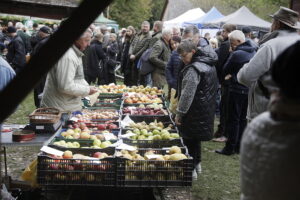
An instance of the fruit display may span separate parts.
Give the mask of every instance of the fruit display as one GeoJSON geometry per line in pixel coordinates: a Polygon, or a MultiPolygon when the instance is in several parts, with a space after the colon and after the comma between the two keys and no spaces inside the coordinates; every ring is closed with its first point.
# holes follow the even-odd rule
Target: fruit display
{"type": "Polygon", "coordinates": [[[83,109],[82,114],[78,114],[74,116],[77,118],[79,119],[77,120],[84,122],[82,121],[93,120],[102,120],[118,118],[119,116],[119,114],[117,110],[105,110],[100,109],[96,110],[84,110],[83,109]]]}
{"type": "Polygon", "coordinates": [[[184,154],[182,152],[181,148],[177,146],[173,146],[169,149],[168,154],[162,155],[164,154],[160,154],[154,150],[150,149],[143,153],[143,157],[142,155],[138,153],[138,150],[133,151],[123,150],[116,152],[116,156],[125,158],[129,160],[146,160],[165,161],[177,161],[187,159],[189,158],[184,154]]]}
{"type": "Polygon", "coordinates": [[[99,90],[100,94],[103,93],[119,94],[124,92],[128,90],[127,86],[125,85],[120,85],[111,84],[107,85],[101,85],[99,86],[99,90]]]}
{"type": "MultiPolygon", "coordinates": [[[[108,134],[111,132],[103,129],[101,129],[105,131],[97,132],[88,129],[82,130],[80,128],[76,128],[74,129],[67,129],[66,131],[62,131],[60,134],[60,136],[66,139],[79,139],[92,140],[96,139],[105,140],[105,138],[104,134],[108,134]]],[[[115,139],[117,139],[117,138],[114,134],[115,139]]],[[[115,126],[117,125],[112,124],[115,126]]],[[[112,132],[111,135],[113,135],[112,132]]],[[[112,139],[114,139],[113,137],[112,139]]],[[[99,127],[98,128],[99,130],[99,127]]]]}
{"type": "Polygon", "coordinates": [[[137,93],[131,94],[125,93],[124,96],[124,103],[127,104],[133,104],[148,103],[162,103],[162,99],[156,95],[147,94],[137,93]]]}
{"type": "Polygon", "coordinates": [[[151,130],[153,131],[149,131],[146,129],[138,129],[136,128],[132,130],[127,130],[126,133],[131,135],[129,138],[133,140],[167,140],[176,139],[180,138],[180,137],[178,133],[171,133],[166,129],[161,130],[157,129],[151,130]]]}
{"type": "Polygon", "coordinates": [[[163,109],[163,108],[162,104],[158,104],[162,106],[160,106],[154,107],[150,105],[145,106],[143,105],[138,107],[134,107],[130,106],[131,107],[125,107],[122,109],[123,115],[127,115],[125,114],[132,115],[146,115],[144,116],[151,115],[168,115],[168,113],[166,109],[163,109]]]}
{"type": "Polygon", "coordinates": [[[158,87],[148,87],[150,86],[145,87],[142,85],[138,86],[133,86],[129,88],[128,87],[128,92],[133,92],[147,94],[156,95],[160,95],[164,92],[162,90],[157,88],[158,87]]]}
{"type": "Polygon", "coordinates": [[[148,131],[154,131],[155,129],[162,130],[164,129],[169,130],[174,130],[175,128],[175,127],[172,123],[168,123],[167,126],[162,122],[157,122],[157,120],[155,120],[152,122],[147,124],[145,121],[139,122],[133,122],[128,124],[128,126],[125,126],[125,129],[137,129],[141,130],[142,129],[146,129],[148,131]]]}
{"type": "Polygon", "coordinates": [[[92,130],[94,131],[99,129],[100,130],[113,129],[117,129],[119,128],[117,124],[116,126],[116,121],[118,120],[113,120],[97,122],[88,120],[83,121],[85,122],[72,122],[72,124],[68,125],[69,130],[70,129],[74,129],[79,128],[82,130],[92,130]]]}

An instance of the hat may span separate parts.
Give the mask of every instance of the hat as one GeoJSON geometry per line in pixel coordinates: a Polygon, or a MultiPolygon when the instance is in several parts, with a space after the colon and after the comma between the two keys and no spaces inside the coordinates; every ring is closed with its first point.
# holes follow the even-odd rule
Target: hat
{"type": "Polygon", "coordinates": [[[243,26],[242,31],[244,34],[248,34],[252,32],[251,28],[249,27],[244,27],[243,26]]]}
{"type": "Polygon", "coordinates": [[[51,34],[51,30],[48,26],[44,26],[40,28],[39,31],[40,31],[47,34],[51,34]]]}
{"type": "Polygon", "coordinates": [[[296,29],[300,29],[300,23],[298,22],[299,18],[299,13],[295,11],[285,7],[280,7],[280,8],[274,15],[270,15],[271,17],[275,19],[292,28],[296,29]]]}
{"type": "Polygon", "coordinates": [[[16,28],[12,26],[10,26],[7,28],[7,32],[10,33],[16,33],[16,28]]]}

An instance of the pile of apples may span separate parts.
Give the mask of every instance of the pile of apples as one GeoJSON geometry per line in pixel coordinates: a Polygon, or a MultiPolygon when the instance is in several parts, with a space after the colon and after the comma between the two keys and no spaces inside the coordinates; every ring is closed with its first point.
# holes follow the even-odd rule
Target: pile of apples
{"type": "Polygon", "coordinates": [[[151,131],[149,131],[146,129],[140,129],[134,128],[136,129],[126,131],[126,134],[131,133],[136,134],[134,135],[129,137],[130,139],[135,140],[169,140],[181,138],[180,137],[178,133],[168,133],[170,132],[166,129],[158,130],[160,129],[155,129],[151,131]]]}
{"type": "MultiPolygon", "coordinates": [[[[109,131],[107,130],[102,131],[101,134],[90,134],[93,132],[90,130],[83,130],[83,132],[80,128],[77,128],[73,129],[68,129],[65,131],[61,132],[61,136],[67,139],[87,139],[94,140],[96,139],[105,140],[103,133],[109,133],[109,131]]],[[[113,124],[111,124],[115,126],[117,125],[113,124]]]]}
{"type": "Polygon", "coordinates": [[[160,130],[164,129],[168,130],[173,129],[175,128],[173,124],[170,123],[166,128],[165,125],[161,122],[157,122],[157,120],[155,120],[155,121],[148,124],[144,121],[138,123],[134,122],[131,123],[127,126],[124,128],[130,129],[134,129],[136,128],[141,130],[142,129],[146,129],[148,131],[152,131],[156,129],[160,130]]]}
{"type": "Polygon", "coordinates": [[[67,142],[64,140],[60,140],[62,141],[57,141],[52,144],[54,145],[67,148],[80,148],[80,144],[77,142],[67,142]]]}
{"type": "Polygon", "coordinates": [[[167,111],[165,109],[161,108],[156,109],[147,107],[124,107],[123,109],[123,113],[124,115],[128,114],[131,115],[168,115],[167,111]]]}
{"type": "Polygon", "coordinates": [[[108,85],[100,85],[99,88],[99,92],[102,93],[111,93],[113,94],[122,93],[128,89],[126,85],[120,85],[110,84],[108,85]]]}
{"type": "Polygon", "coordinates": [[[85,121],[90,119],[94,120],[95,119],[110,119],[117,118],[119,117],[119,113],[115,110],[104,110],[98,109],[100,110],[84,110],[82,111],[83,115],[79,114],[76,115],[76,119],[77,118],[82,121],[85,121]]]}
{"type": "Polygon", "coordinates": [[[163,155],[161,154],[157,154],[155,151],[151,150],[147,150],[142,157],[139,153],[138,155],[138,150],[132,151],[125,150],[121,150],[121,151],[116,153],[117,158],[118,157],[122,157],[131,160],[146,160],[165,161],[177,161],[185,159],[189,159],[188,158],[185,154],[183,154],[180,147],[176,146],[172,146],[169,150],[168,154],[163,155]],[[154,158],[151,158],[151,154],[152,156],[154,158]]]}
{"type": "Polygon", "coordinates": [[[162,90],[157,88],[158,87],[148,87],[150,86],[145,87],[142,85],[138,86],[133,86],[127,90],[129,91],[127,92],[133,92],[146,94],[157,95],[161,95],[163,91],[162,90]]]}
{"type": "Polygon", "coordinates": [[[124,96],[124,103],[127,104],[145,103],[162,103],[162,99],[157,96],[158,95],[145,94],[139,93],[131,94],[125,93],[124,96]]]}

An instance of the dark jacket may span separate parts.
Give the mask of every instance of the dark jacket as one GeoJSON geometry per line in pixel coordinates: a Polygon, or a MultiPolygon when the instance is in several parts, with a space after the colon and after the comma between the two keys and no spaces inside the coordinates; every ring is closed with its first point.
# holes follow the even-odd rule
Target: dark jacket
{"type": "Polygon", "coordinates": [[[26,52],[26,54],[31,52],[32,48],[31,49],[30,36],[25,33],[23,32],[25,31],[19,30],[17,31],[17,35],[21,37],[22,41],[23,41],[26,52]]]}
{"type": "Polygon", "coordinates": [[[22,70],[26,63],[26,53],[23,41],[22,40],[19,36],[15,36],[8,45],[8,52],[6,56],[7,60],[15,70],[17,73],[21,70],[22,70]]]}
{"type": "Polygon", "coordinates": [[[118,52],[119,48],[118,50],[118,45],[117,41],[113,41],[115,42],[109,42],[108,47],[107,45],[107,50],[106,50],[108,58],[107,63],[107,70],[110,74],[114,74],[114,72],[116,65],[116,61],[118,52]]]}
{"type": "Polygon", "coordinates": [[[178,85],[179,99],[177,111],[182,120],[181,121],[180,131],[183,138],[203,141],[207,141],[211,139],[213,135],[216,96],[218,87],[218,82],[216,70],[214,65],[218,58],[212,48],[207,48],[208,52],[198,50],[194,55],[191,64],[188,65],[180,72],[178,85]]]}
{"type": "Polygon", "coordinates": [[[236,47],[236,49],[232,52],[225,65],[224,66],[224,74],[226,75],[230,74],[232,76],[230,80],[229,88],[231,92],[234,92],[242,94],[247,94],[248,92],[248,87],[245,86],[237,82],[237,74],[244,64],[249,62],[251,58],[255,55],[256,52],[255,49],[250,42],[251,41],[246,41],[246,42],[236,47]]]}
{"type": "Polygon", "coordinates": [[[226,40],[222,42],[220,47],[219,47],[217,51],[218,55],[218,61],[216,65],[217,72],[219,81],[221,84],[224,83],[224,77],[225,79],[223,68],[230,54],[229,50],[230,48],[230,44],[229,40],[226,40]]]}
{"type": "Polygon", "coordinates": [[[153,34],[152,33],[152,37],[149,43],[149,48],[153,47],[156,42],[161,38],[162,34],[162,32],[160,31],[158,32],[157,32],[153,34]]]}
{"type": "Polygon", "coordinates": [[[165,75],[165,70],[166,66],[171,54],[171,51],[169,46],[162,38],[156,42],[153,46],[153,49],[150,55],[149,56],[149,62],[155,67],[154,72],[154,73],[158,73],[164,75],[165,75]]]}
{"type": "Polygon", "coordinates": [[[181,69],[181,60],[180,56],[176,50],[174,51],[173,51],[167,65],[165,73],[166,73],[166,77],[168,84],[171,88],[177,89],[177,81],[178,75],[181,69]]]}
{"type": "Polygon", "coordinates": [[[124,43],[123,42],[121,61],[121,69],[123,73],[129,72],[130,71],[130,67],[129,50],[130,46],[134,38],[134,37],[133,35],[131,39],[126,39],[124,43]]]}
{"type": "Polygon", "coordinates": [[[141,56],[148,47],[151,39],[151,37],[150,33],[145,34],[147,35],[142,35],[142,33],[141,33],[136,36],[131,44],[129,52],[130,55],[135,55],[136,58],[135,59],[136,61],[140,59],[141,56]],[[143,37],[142,39],[140,38],[143,37]]]}
{"type": "Polygon", "coordinates": [[[104,63],[106,56],[102,47],[102,43],[96,40],[94,40],[91,44],[87,54],[87,68],[86,72],[89,77],[93,77],[94,78],[99,76],[101,72],[101,69],[103,69],[104,63]],[[99,67],[103,66],[102,67],[102,68],[99,67]]]}

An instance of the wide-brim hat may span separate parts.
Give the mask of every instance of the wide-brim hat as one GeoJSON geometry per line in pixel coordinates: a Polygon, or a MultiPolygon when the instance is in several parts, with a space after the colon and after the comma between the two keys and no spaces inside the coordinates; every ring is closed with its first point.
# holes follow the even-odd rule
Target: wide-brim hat
{"type": "Polygon", "coordinates": [[[300,29],[300,24],[298,20],[299,20],[299,13],[295,11],[285,7],[280,7],[280,8],[275,14],[271,15],[270,16],[275,19],[292,28],[296,29],[300,29]]]}

